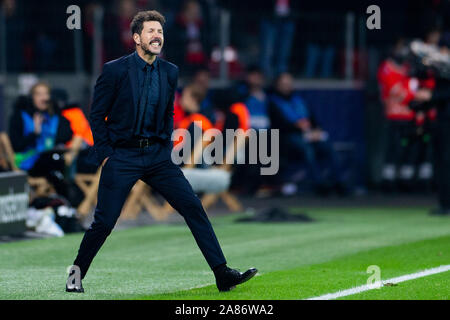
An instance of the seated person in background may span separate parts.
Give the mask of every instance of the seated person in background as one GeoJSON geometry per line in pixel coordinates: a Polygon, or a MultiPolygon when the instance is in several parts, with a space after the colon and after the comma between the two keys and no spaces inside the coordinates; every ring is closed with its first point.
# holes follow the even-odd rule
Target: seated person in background
{"type": "Polygon", "coordinates": [[[308,110],[300,96],[293,92],[293,77],[288,73],[283,73],[276,77],[274,91],[269,98],[270,102],[269,107],[271,117],[272,127],[280,129],[280,134],[284,145],[289,147],[293,152],[301,155],[306,163],[310,175],[316,190],[320,193],[327,192],[332,186],[323,179],[318,162],[318,155],[321,155],[326,161],[331,170],[331,180],[338,193],[342,194],[346,193],[346,189],[343,183],[336,157],[329,140],[328,133],[316,126],[313,121],[308,110]]]}
{"type": "Polygon", "coordinates": [[[245,82],[237,87],[238,92],[248,109],[250,117],[250,127],[256,129],[266,129],[270,128],[270,119],[268,111],[268,98],[266,93],[264,90],[264,86],[265,80],[264,75],[259,67],[249,67],[246,76],[245,82]]]}
{"type": "Polygon", "coordinates": [[[244,132],[250,128],[250,117],[249,112],[246,106],[243,102],[234,88],[226,88],[224,89],[219,89],[215,91],[213,98],[215,117],[216,120],[214,124],[215,128],[221,131],[225,134],[226,129],[242,129],[244,132]]]}
{"type": "MultiPolygon", "coordinates": [[[[237,85],[236,90],[240,97],[240,100],[244,102],[249,114],[249,123],[250,127],[256,130],[263,129],[270,129],[270,120],[268,106],[268,97],[264,89],[265,79],[263,72],[259,67],[252,66],[247,69],[247,73],[243,82],[237,85]]],[[[261,167],[261,163],[253,164],[247,163],[236,167],[236,173],[233,177],[234,179],[233,184],[239,187],[239,192],[251,195],[256,193],[261,186],[270,184],[274,177],[264,176],[260,174],[261,167]]],[[[246,150],[246,158],[249,159],[249,147],[246,150]]],[[[270,139],[266,140],[270,143],[270,139]]]]}
{"type": "MultiPolygon", "coordinates": [[[[239,96],[235,88],[227,88],[225,89],[216,90],[213,98],[216,116],[215,128],[221,131],[224,138],[223,155],[226,155],[233,142],[227,139],[227,129],[238,130],[234,132],[235,136],[239,131],[243,134],[247,134],[250,127],[250,117],[248,109],[239,96]]],[[[248,152],[248,148],[246,148],[246,139],[235,139],[234,143],[245,142],[241,145],[236,146],[240,151],[236,149],[235,160],[232,166],[231,188],[234,189],[238,188],[240,192],[253,193],[260,182],[257,182],[255,186],[247,180],[242,179],[246,176],[241,173],[252,174],[245,171],[249,168],[248,161],[238,163],[242,160],[241,156],[245,154],[245,159],[249,159],[248,152]]],[[[231,163],[223,163],[228,166],[231,163]]]]}
{"type": "Polygon", "coordinates": [[[61,111],[61,113],[69,122],[75,138],[67,145],[77,152],[76,158],[75,167],[76,172],[87,173],[94,173],[97,171],[98,167],[88,161],[89,150],[94,144],[92,132],[88,121],[80,107],[76,104],[68,104],[61,111]]]}
{"type": "Polygon", "coordinates": [[[191,82],[186,86],[183,89],[180,94],[176,95],[175,99],[174,108],[174,127],[188,129],[190,125],[194,121],[202,121],[202,129],[206,130],[213,127],[211,121],[205,115],[201,114],[201,103],[205,98],[207,94],[207,88],[195,82],[191,82]]]}
{"type": "Polygon", "coordinates": [[[69,99],[69,96],[66,90],[61,88],[53,88],[51,92],[52,100],[54,100],[61,111],[61,115],[67,119],[73,132],[73,138],[65,145],[72,151],[65,154],[66,161],[70,157],[72,157],[74,161],[74,165],[72,166],[73,172],[84,173],[95,173],[98,168],[96,165],[88,161],[89,148],[94,144],[92,132],[88,121],[83,111],[77,103],[68,103],[69,99]]]}
{"type": "Polygon", "coordinates": [[[68,142],[72,139],[72,131],[68,120],[60,115],[59,111],[50,98],[50,88],[48,84],[42,82],[38,82],[31,88],[29,97],[20,97],[16,103],[10,121],[9,130],[9,134],[13,148],[15,152],[15,160],[17,167],[28,172],[30,176],[44,176],[53,184],[58,194],[68,197],[68,185],[64,178],[66,166],[64,155],[66,149],[64,144],[68,142]]]}
{"type": "Polygon", "coordinates": [[[195,72],[190,83],[192,85],[200,92],[202,92],[202,97],[201,95],[199,102],[198,100],[199,106],[199,112],[205,116],[213,123],[216,121],[214,107],[212,99],[212,93],[210,90],[210,70],[206,67],[198,67],[195,72]]]}
{"type": "MultiPolygon", "coordinates": [[[[184,143],[191,143],[191,155],[198,142],[195,138],[201,139],[202,136],[196,137],[194,134],[194,126],[197,125],[202,132],[209,129],[214,128],[210,120],[205,116],[199,113],[200,109],[200,102],[204,99],[206,92],[204,87],[195,82],[191,82],[182,90],[181,94],[176,96],[174,106],[174,127],[177,129],[185,129],[189,131],[191,140],[187,140],[185,135],[182,140],[175,143],[175,149],[184,145],[184,143]]],[[[205,170],[208,166],[202,160],[202,164],[194,164],[194,166],[187,165],[181,170],[192,186],[195,192],[203,192],[212,193],[221,192],[227,190],[230,184],[230,174],[224,170],[209,168],[205,170]]],[[[205,146],[208,142],[202,141],[200,145],[205,146]]]]}
{"type": "MultiPolygon", "coordinates": [[[[183,109],[190,109],[189,112],[202,115],[208,119],[216,129],[222,130],[225,128],[241,128],[245,130],[249,128],[247,121],[248,117],[247,115],[248,111],[235,89],[220,89],[210,92],[210,73],[208,69],[204,67],[198,67],[190,82],[182,91],[178,97],[181,105],[184,105],[183,109]],[[236,123],[224,125],[227,118],[229,122],[234,117],[236,123]],[[241,119],[238,122],[237,118],[241,119]]],[[[175,126],[179,119],[175,113],[175,126]]],[[[178,108],[175,103],[175,110],[178,108]]]]}
{"type": "Polygon", "coordinates": [[[186,141],[184,136],[182,141],[175,142],[175,147],[180,143],[179,148],[185,143],[191,143],[191,149],[192,151],[196,142],[194,134],[194,123],[199,124],[202,132],[214,127],[209,119],[203,114],[199,113],[201,108],[200,105],[201,101],[205,98],[207,91],[205,87],[195,82],[190,83],[184,87],[180,94],[176,94],[174,105],[174,129],[185,129],[189,131],[191,140],[190,142],[186,141]]]}
{"type": "Polygon", "coordinates": [[[201,109],[201,103],[205,98],[207,93],[207,89],[195,82],[191,82],[186,86],[183,89],[180,94],[176,97],[175,106],[175,115],[174,119],[175,123],[175,127],[180,127],[180,124],[184,129],[186,125],[185,119],[189,118],[191,119],[195,118],[199,121],[205,121],[205,126],[211,123],[208,118],[200,113],[201,109]],[[185,122],[182,124],[183,120],[185,122]]]}

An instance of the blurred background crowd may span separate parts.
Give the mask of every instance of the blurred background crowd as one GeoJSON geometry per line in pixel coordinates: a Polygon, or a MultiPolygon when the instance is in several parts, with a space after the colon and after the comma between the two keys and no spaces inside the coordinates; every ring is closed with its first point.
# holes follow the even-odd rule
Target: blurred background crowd
{"type": "MultiPolygon", "coordinates": [[[[439,183],[435,165],[439,160],[433,142],[434,136],[447,133],[436,129],[440,100],[433,105],[433,90],[437,87],[438,77],[428,70],[417,70],[408,58],[410,40],[417,39],[447,55],[450,44],[450,2],[445,0],[395,1],[378,1],[381,11],[381,30],[368,30],[366,9],[371,3],[366,1],[298,0],[114,0],[57,1],[1,0],[0,20],[0,131],[7,133],[14,153],[13,164],[2,158],[0,170],[7,171],[16,168],[27,171],[30,177],[45,177],[68,208],[78,208],[85,196],[75,178],[76,174],[95,174],[97,168],[84,160],[93,141],[88,121],[93,85],[104,63],[135,51],[130,31],[131,20],[138,11],[156,9],[165,15],[163,58],[180,66],[180,79],[175,101],[175,128],[190,128],[195,120],[202,120],[202,128],[280,129],[280,172],[274,176],[260,176],[259,165],[234,165],[231,187],[235,193],[254,197],[291,196],[306,194],[352,196],[374,192],[418,194],[435,193],[439,183]],[[81,7],[82,30],[66,29],[66,8],[74,3],[81,7]],[[424,108],[413,107],[427,101],[431,104],[424,108]]],[[[49,199],[35,198],[34,208],[48,207],[49,199]]]]}

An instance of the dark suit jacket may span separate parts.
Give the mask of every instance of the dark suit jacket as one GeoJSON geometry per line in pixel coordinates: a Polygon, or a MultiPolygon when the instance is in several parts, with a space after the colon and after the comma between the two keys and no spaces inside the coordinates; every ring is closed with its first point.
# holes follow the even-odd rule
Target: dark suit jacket
{"type": "MultiPolygon", "coordinates": [[[[139,90],[136,65],[133,60],[133,53],[105,64],[102,73],[97,80],[95,87],[89,122],[93,133],[94,141],[93,151],[90,155],[90,159],[98,165],[114,152],[114,146],[118,142],[130,139],[133,134],[133,127],[136,120],[139,100],[139,90]]],[[[159,105],[156,111],[156,133],[168,148],[171,144],[171,136],[173,129],[173,106],[179,71],[177,66],[158,57],[159,61],[160,83],[160,94],[159,105]]]]}

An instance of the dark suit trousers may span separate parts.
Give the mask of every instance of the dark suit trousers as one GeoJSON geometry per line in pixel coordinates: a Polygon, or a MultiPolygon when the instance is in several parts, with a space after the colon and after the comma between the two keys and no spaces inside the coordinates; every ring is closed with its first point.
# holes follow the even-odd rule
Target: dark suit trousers
{"type": "Polygon", "coordinates": [[[98,192],[98,200],[93,222],[85,234],[82,241],[74,264],[80,267],[82,279],[84,277],[93,259],[114,227],[122,209],[124,203],[131,189],[138,179],[142,180],[163,196],[169,203],[176,210],[182,215],[191,231],[199,247],[211,269],[226,262],[219,244],[212,227],[199,199],[179,168],[170,160],[170,149],[157,143],[146,148],[116,148],[113,154],[108,160],[102,170],[98,192]]]}

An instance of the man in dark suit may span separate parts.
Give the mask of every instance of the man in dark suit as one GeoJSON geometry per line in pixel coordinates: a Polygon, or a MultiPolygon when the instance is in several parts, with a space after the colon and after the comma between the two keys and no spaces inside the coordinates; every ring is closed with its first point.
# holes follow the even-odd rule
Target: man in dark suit
{"type": "Polygon", "coordinates": [[[158,11],[143,11],[135,16],[131,25],[131,29],[136,46],[136,52],[105,64],[102,73],[98,79],[95,87],[90,120],[94,138],[93,158],[102,168],[98,193],[98,201],[93,222],[85,234],[73,265],[66,286],[67,292],[85,292],[81,283],[93,259],[114,227],[128,194],[137,180],[141,179],[157,191],[183,216],[208,264],[214,273],[219,291],[227,291],[248,280],[256,274],[257,270],[252,268],[243,273],[227,267],[226,261],[212,227],[200,202],[179,167],[171,161],[171,136],[173,128],[173,110],[174,94],[177,87],[178,67],[158,57],[164,42],[163,31],[164,18],[158,11]],[[73,274],[78,270],[81,279],[74,281],[73,274]]]}

